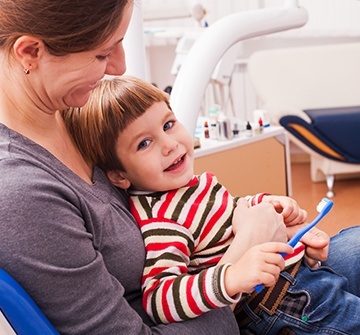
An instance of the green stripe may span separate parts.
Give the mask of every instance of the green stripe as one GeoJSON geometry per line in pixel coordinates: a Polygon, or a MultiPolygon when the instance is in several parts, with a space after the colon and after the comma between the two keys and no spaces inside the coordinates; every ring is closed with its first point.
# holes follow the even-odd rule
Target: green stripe
{"type": "MultiPolygon", "coordinates": [[[[184,263],[184,259],[182,257],[172,253],[167,252],[162,254],[161,255],[161,256],[154,258],[148,258],[145,263],[145,267],[152,267],[159,259],[166,260],[170,260],[172,261],[184,263]]],[[[156,276],[156,278],[161,278],[161,276],[156,276]]]]}
{"type": "Polygon", "coordinates": [[[209,199],[201,218],[197,227],[193,234],[195,240],[198,238],[204,226],[207,222],[207,218],[214,204],[216,195],[219,190],[222,186],[218,183],[212,188],[210,195],[209,194],[209,199]]]}
{"type": "Polygon", "coordinates": [[[146,231],[143,231],[142,234],[144,240],[149,237],[160,236],[168,236],[183,237],[187,242],[187,246],[189,249],[191,254],[193,252],[194,248],[194,242],[190,236],[182,232],[175,229],[167,229],[163,228],[155,229],[157,228],[153,229],[150,229],[146,231]]]}
{"type": "Polygon", "coordinates": [[[179,276],[175,279],[175,280],[173,284],[173,293],[172,291],[174,298],[175,308],[180,318],[183,320],[189,319],[189,317],[185,312],[182,306],[182,301],[185,299],[183,298],[187,299],[187,297],[182,298],[180,294],[180,284],[184,276],[185,278],[186,274],[184,274],[179,276]]]}
{"type": "Polygon", "coordinates": [[[177,200],[178,202],[172,214],[172,220],[179,222],[179,218],[182,210],[187,203],[190,197],[195,193],[198,188],[199,184],[196,184],[195,186],[189,187],[179,199],[176,198],[172,201],[177,200]]]}
{"type": "Polygon", "coordinates": [[[214,273],[213,282],[213,286],[214,286],[216,290],[215,292],[217,297],[219,301],[225,304],[226,304],[229,302],[223,294],[221,287],[221,274],[224,269],[224,266],[226,265],[222,265],[218,267],[217,267],[214,273]]]}
{"type": "MultiPolygon", "coordinates": [[[[208,244],[208,246],[211,246],[216,244],[221,240],[225,233],[227,228],[228,228],[232,226],[232,220],[233,214],[231,214],[229,218],[221,225],[220,229],[218,229],[216,233],[213,237],[208,244]]],[[[222,219],[222,217],[219,218],[222,219]]]]}
{"type": "Polygon", "coordinates": [[[151,218],[152,216],[152,209],[148,202],[146,197],[140,196],[138,198],[142,208],[146,213],[146,217],[151,218]]]}
{"type": "Polygon", "coordinates": [[[206,258],[218,256],[224,254],[228,248],[229,245],[220,245],[215,248],[204,249],[193,255],[192,259],[204,259],[206,258]]]}
{"type": "Polygon", "coordinates": [[[158,313],[157,308],[156,298],[157,292],[159,289],[159,287],[154,290],[152,295],[151,298],[151,308],[152,314],[156,324],[160,324],[163,323],[160,318],[158,313]]]}

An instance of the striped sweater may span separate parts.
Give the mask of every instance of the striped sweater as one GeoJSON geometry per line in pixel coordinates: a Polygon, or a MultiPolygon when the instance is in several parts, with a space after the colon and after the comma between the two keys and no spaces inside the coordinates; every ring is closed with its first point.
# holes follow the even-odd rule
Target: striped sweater
{"type": "MultiPolygon", "coordinates": [[[[233,239],[232,226],[232,218],[237,199],[231,196],[229,192],[217,181],[216,177],[209,173],[205,173],[199,176],[195,176],[185,187],[175,190],[147,195],[133,193],[130,198],[130,208],[141,229],[146,249],[147,255],[142,281],[143,293],[143,307],[155,323],[167,323],[184,320],[195,317],[214,308],[226,306],[237,302],[241,296],[232,297],[228,296],[224,287],[224,274],[226,269],[230,264],[216,265],[219,261],[233,239]]],[[[254,205],[260,199],[258,195],[247,199],[254,205]]]]}

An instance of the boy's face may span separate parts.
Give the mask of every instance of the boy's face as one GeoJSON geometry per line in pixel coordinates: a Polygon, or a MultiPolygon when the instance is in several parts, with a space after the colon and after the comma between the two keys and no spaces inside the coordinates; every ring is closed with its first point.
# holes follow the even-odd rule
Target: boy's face
{"type": "Polygon", "coordinates": [[[173,112],[170,110],[165,102],[156,102],[140,117],[132,123],[119,135],[117,143],[117,153],[124,167],[126,172],[119,172],[128,182],[119,187],[127,188],[131,184],[134,189],[145,191],[165,191],[178,188],[187,184],[191,179],[194,173],[193,166],[194,157],[193,140],[182,124],[177,120],[173,112]]]}

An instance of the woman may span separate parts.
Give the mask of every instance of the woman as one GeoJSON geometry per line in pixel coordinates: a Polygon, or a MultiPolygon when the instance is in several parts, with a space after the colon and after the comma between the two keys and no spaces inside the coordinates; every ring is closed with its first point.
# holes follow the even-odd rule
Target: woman
{"type": "Polygon", "coordinates": [[[57,111],[85,104],[91,91],[105,74],[119,75],[125,72],[125,59],[122,43],[131,15],[133,4],[130,0],[84,0],[80,1],[28,0],[8,0],[0,2],[0,56],[1,61],[0,86],[0,214],[0,266],[17,279],[31,295],[61,334],[215,334],[222,331],[226,334],[236,334],[238,330],[230,309],[219,309],[197,320],[165,327],[150,327],[151,323],[142,310],[140,284],[143,265],[145,257],[141,234],[128,210],[125,196],[110,186],[104,174],[86,163],[73,144],[57,111]]]}
{"type": "MultiPolygon", "coordinates": [[[[31,295],[53,324],[63,334],[213,334],[238,334],[238,328],[230,308],[216,309],[194,320],[163,326],[153,326],[141,307],[140,283],[145,254],[140,232],[128,210],[126,196],[110,185],[103,172],[87,163],[71,141],[58,111],[85,105],[91,91],[105,74],[120,75],[126,70],[122,43],[131,15],[133,4],[131,0],[84,0],[80,1],[28,0],[5,0],[0,2],[0,175],[0,266],[17,279],[31,295]]],[[[280,225],[264,225],[262,234],[252,233],[258,223],[249,221],[249,244],[256,244],[283,234],[280,225]]],[[[313,258],[323,260],[326,256],[326,238],[309,243],[314,248],[307,248],[313,258]]],[[[275,210],[268,222],[277,220],[275,210]]]]}

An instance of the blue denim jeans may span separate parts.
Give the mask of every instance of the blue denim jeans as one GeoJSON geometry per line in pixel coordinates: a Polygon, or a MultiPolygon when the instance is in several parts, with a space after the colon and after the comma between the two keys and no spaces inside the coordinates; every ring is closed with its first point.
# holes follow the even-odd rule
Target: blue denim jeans
{"type": "Polygon", "coordinates": [[[360,226],[344,230],[335,236],[331,238],[329,256],[319,269],[309,269],[304,260],[294,279],[290,278],[293,283],[288,289],[289,293],[307,295],[307,302],[301,313],[301,318],[290,315],[278,310],[272,316],[263,311],[256,315],[252,315],[252,321],[247,328],[246,334],[273,335],[279,334],[281,328],[288,327],[293,330],[296,335],[308,334],[326,334],[337,335],[341,334],[354,335],[360,334],[360,268],[359,264],[360,258],[360,226]]]}

